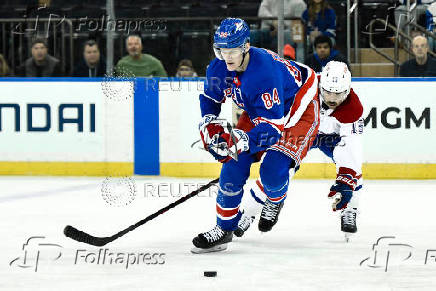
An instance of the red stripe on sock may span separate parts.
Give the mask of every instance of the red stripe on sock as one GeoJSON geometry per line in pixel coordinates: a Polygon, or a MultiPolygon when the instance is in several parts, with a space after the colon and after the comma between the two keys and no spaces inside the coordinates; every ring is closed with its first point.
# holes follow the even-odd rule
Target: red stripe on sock
{"type": "Polygon", "coordinates": [[[221,208],[217,203],[216,205],[216,210],[219,215],[223,217],[229,217],[233,216],[237,214],[239,209],[239,206],[235,208],[229,209],[225,209],[221,208]]]}

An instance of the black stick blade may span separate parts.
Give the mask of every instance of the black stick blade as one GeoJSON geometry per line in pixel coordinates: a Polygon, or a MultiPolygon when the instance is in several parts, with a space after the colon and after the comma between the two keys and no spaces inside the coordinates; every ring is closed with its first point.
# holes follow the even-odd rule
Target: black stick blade
{"type": "Polygon", "coordinates": [[[79,242],[82,242],[90,245],[99,246],[103,246],[112,241],[113,240],[109,237],[95,237],[77,229],[73,226],[67,225],[64,229],[64,235],[68,237],[79,242]]]}

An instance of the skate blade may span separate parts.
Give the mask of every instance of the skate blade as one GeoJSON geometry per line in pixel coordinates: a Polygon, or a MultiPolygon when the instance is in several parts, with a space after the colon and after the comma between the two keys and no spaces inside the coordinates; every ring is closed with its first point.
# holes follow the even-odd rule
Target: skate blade
{"type": "Polygon", "coordinates": [[[191,252],[194,254],[199,254],[215,252],[223,251],[227,249],[227,244],[222,244],[209,248],[202,249],[204,248],[199,248],[195,247],[191,249],[191,252]]]}
{"type": "Polygon", "coordinates": [[[349,243],[351,238],[353,234],[353,233],[344,232],[344,236],[346,244],[347,243],[349,243]]]}

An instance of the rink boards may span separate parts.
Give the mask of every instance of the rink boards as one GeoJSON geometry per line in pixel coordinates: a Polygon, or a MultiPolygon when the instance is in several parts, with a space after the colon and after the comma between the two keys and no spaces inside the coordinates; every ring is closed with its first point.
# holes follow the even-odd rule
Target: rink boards
{"type": "MultiPolygon", "coordinates": [[[[137,78],[133,80],[114,81],[101,78],[2,78],[0,82],[0,174],[13,175],[129,175],[133,174],[196,177],[214,177],[218,175],[221,167],[208,153],[199,149],[200,143],[191,146],[199,137],[197,126],[200,118],[198,95],[203,91],[203,79],[182,80],[178,79],[137,78]]],[[[353,78],[353,87],[362,100],[365,109],[364,148],[364,177],[379,179],[388,178],[435,179],[436,175],[436,136],[434,132],[436,103],[436,78],[353,78]]],[[[305,178],[325,178],[334,176],[334,165],[317,151],[311,151],[296,177],[305,178]]],[[[231,103],[229,99],[223,106],[221,117],[231,120],[232,116],[231,103]]],[[[258,165],[254,165],[251,175],[256,176],[258,172],[258,165]]]]}

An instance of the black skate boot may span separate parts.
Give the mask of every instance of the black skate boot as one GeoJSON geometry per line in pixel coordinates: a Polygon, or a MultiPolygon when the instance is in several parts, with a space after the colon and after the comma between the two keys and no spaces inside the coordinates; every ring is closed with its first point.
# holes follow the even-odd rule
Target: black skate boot
{"type": "Polygon", "coordinates": [[[356,233],[357,231],[356,218],[356,211],[352,209],[345,209],[341,214],[341,231],[349,233],[356,233]]]}
{"type": "Polygon", "coordinates": [[[341,216],[341,231],[344,232],[345,236],[345,242],[349,242],[351,235],[357,232],[357,228],[356,221],[357,212],[355,209],[351,208],[351,209],[347,208],[342,211],[341,216]]]}
{"type": "Polygon", "coordinates": [[[266,232],[271,230],[273,226],[277,223],[278,219],[278,216],[283,206],[284,202],[282,201],[281,203],[277,204],[272,203],[271,201],[267,199],[263,207],[259,221],[258,227],[261,232],[266,232]]]}
{"type": "Polygon", "coordinates": [[[244,213],[242,213],[242,215],[238,223],[238,227],[234,232],[234,234],[238,237],[242,237],[245,232],[246,231],[247,231],[253,221],[254,221],[255,217],[253,216],[249,217],[251,216],[244,215],[244,213]]]}
{"type": "Polygon", "coordinates": [[[227,231],[223,230],[220,226],[216,225],[213,229],[207,232],[201,233],[193,239],[193,243],[195,247],[190,251],[197,254],[202,253],[221,251],[227,249],[227,243],[232,241],[233,233],[232,231],[227,231]]]}

